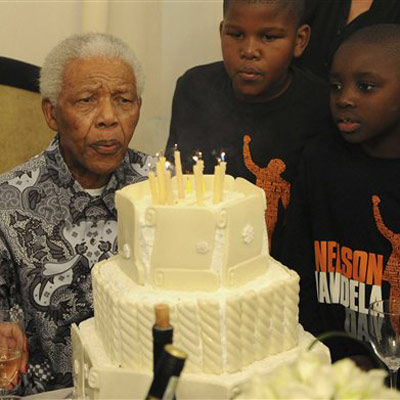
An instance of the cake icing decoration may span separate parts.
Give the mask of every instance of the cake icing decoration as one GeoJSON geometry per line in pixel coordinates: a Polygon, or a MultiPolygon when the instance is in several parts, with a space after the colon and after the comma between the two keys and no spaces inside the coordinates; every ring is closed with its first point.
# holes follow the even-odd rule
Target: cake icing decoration
{"type": "Polygon", "coordinates": [[[126,259],[129,259],[131,255],[131,251],[129,245],[125,243],[123,246],[122,252],[122,256],[126,259]]]}
{"type": "Polygon", "coordinates": [[[196,251],[200,254],[207,254],[205,253],[209,252],[210,248],[209,244],[205,241],[201,241],[196,244],[196,251]]]}
{"type": "Polygon", "coordinates": [[[246,244],[250,244],[254,239],[255,235],[253,226],[248,224],[243,228],[242,235],[243,240],[246,244]]]}

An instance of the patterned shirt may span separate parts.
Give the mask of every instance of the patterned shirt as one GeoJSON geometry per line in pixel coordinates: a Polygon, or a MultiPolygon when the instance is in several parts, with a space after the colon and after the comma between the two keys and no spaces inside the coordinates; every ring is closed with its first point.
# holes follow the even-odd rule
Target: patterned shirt
{"type": "Polygon", "coordinates": [[[46,151],[12,170],[0,176],[0,307],[22,307],[25,314],[25,327],[29,342],[29,366],[27,375],[23,377],[22,392],[28,394],[72,385],[72,374],[70,326],[72,322],[78,322],[91,316],[93,312],[90,270],[94,264],[115,254],[117,250],[117,216],[114,201],[115,191],[128,184],[143,180],[148,173],[147,163],[150,159],[144,154],[128,149],[122,164],[115,170],[100,196],[90,196],[73,177],[60,152],[58,135],[46,151]]]}

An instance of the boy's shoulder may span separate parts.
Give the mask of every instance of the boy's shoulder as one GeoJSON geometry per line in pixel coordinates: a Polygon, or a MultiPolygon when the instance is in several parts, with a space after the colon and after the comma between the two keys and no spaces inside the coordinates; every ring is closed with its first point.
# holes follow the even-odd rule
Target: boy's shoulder
{"type": "Polygon", "coordinates": [[[200,86],[201,87],[212,84],[213,86],[219,82],[223,82],[229,79],[222,61],[196,66],[189,69],[178,79],[178,85],[200,86]]]}
{"type": "Polygon", "coordinates": [[[190,79],[194,77],[203,76],[212,76],[218,74],[226,73],[225,70],[224,66],[223,61],[216,61],[218,62],[214,62],[206,64],[198,65],[188,69],[185,72],[181,77],[183,78],[190,79]]]}
{"type": "Polygon", "coordinates": [[[332,129],[332,130],[323,134],[318,135],[312,138],[305,146],[303,153],[303,157],[306,161],[311,162],[315,162],[319,160],[323,163],[327,161],[332,158],[336,158],[337,155],[346,153],[348,150],[346,144],[338,132],[332,129]]]}
{"type": "Polygon", "coordinates": [[[295,84],[299,91],[305,92],[310,91],[315,91],[315,96],[322,96],[326,97],[329,96],[329,84],[324,80],[310,71],[306,69],[300,68],[296,66],[291,66],[294,74],[294,80],[295,84]]]}

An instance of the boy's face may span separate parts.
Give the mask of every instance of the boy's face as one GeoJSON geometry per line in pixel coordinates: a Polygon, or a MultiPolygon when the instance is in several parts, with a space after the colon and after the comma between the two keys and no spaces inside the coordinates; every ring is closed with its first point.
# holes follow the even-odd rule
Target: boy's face
{"type": "Polygon", "coordinates": [[[225,67],[232,81],[234,91],[238,99],[250,102],[261,102],[268,101],[278,96],[286,90],[290,83],[290,77],[288,69],[293,57],[297,57],[301,55],[308,42],[310,30],[306,24],[296,28],[294,19],[290,12],[280,9],[280,7],[268,2],[249,3],[242,1],[232,1],[220,25],[220,31],[222,51],[225,67]]]}
{"type": "Polygon", "coordinates": [[[350,44],[340,47],[333,61],[331,72],[331,109],[333,117],[343,138],[350,143],[360,143],[368,154],[378,157],[387,157],[400,156],[400,59],[395,55],[390,55],[384,47],[377,44],[350,44]]]}

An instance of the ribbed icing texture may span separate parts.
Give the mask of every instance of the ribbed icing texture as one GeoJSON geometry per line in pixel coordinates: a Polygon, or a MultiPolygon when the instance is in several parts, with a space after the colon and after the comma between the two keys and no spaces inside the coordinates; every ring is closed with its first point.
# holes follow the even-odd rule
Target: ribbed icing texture
{"type": "Polygon", "coordinates": [[[170,308],[170,321],[174,328],[174,343],[190,355],[184,371],[188,372],[201,372],[210,374],[233,373],[256,361],[297,346],[299,279],[297,274],[287,269],[271,258],[267,273],[251,282],[238,288],[222,289],[212,293],[204,292],[161,291],[147,286],[138,285],[129,279],[118,265],[118,256],[95,265],[93,272],[93,279],[96,327],[101,337],[108,355],[115,364],[137,370],[152,371],[152,341],[151,330],[154,323],[154,305],[161,302],[167,303],[170,308]]]}

